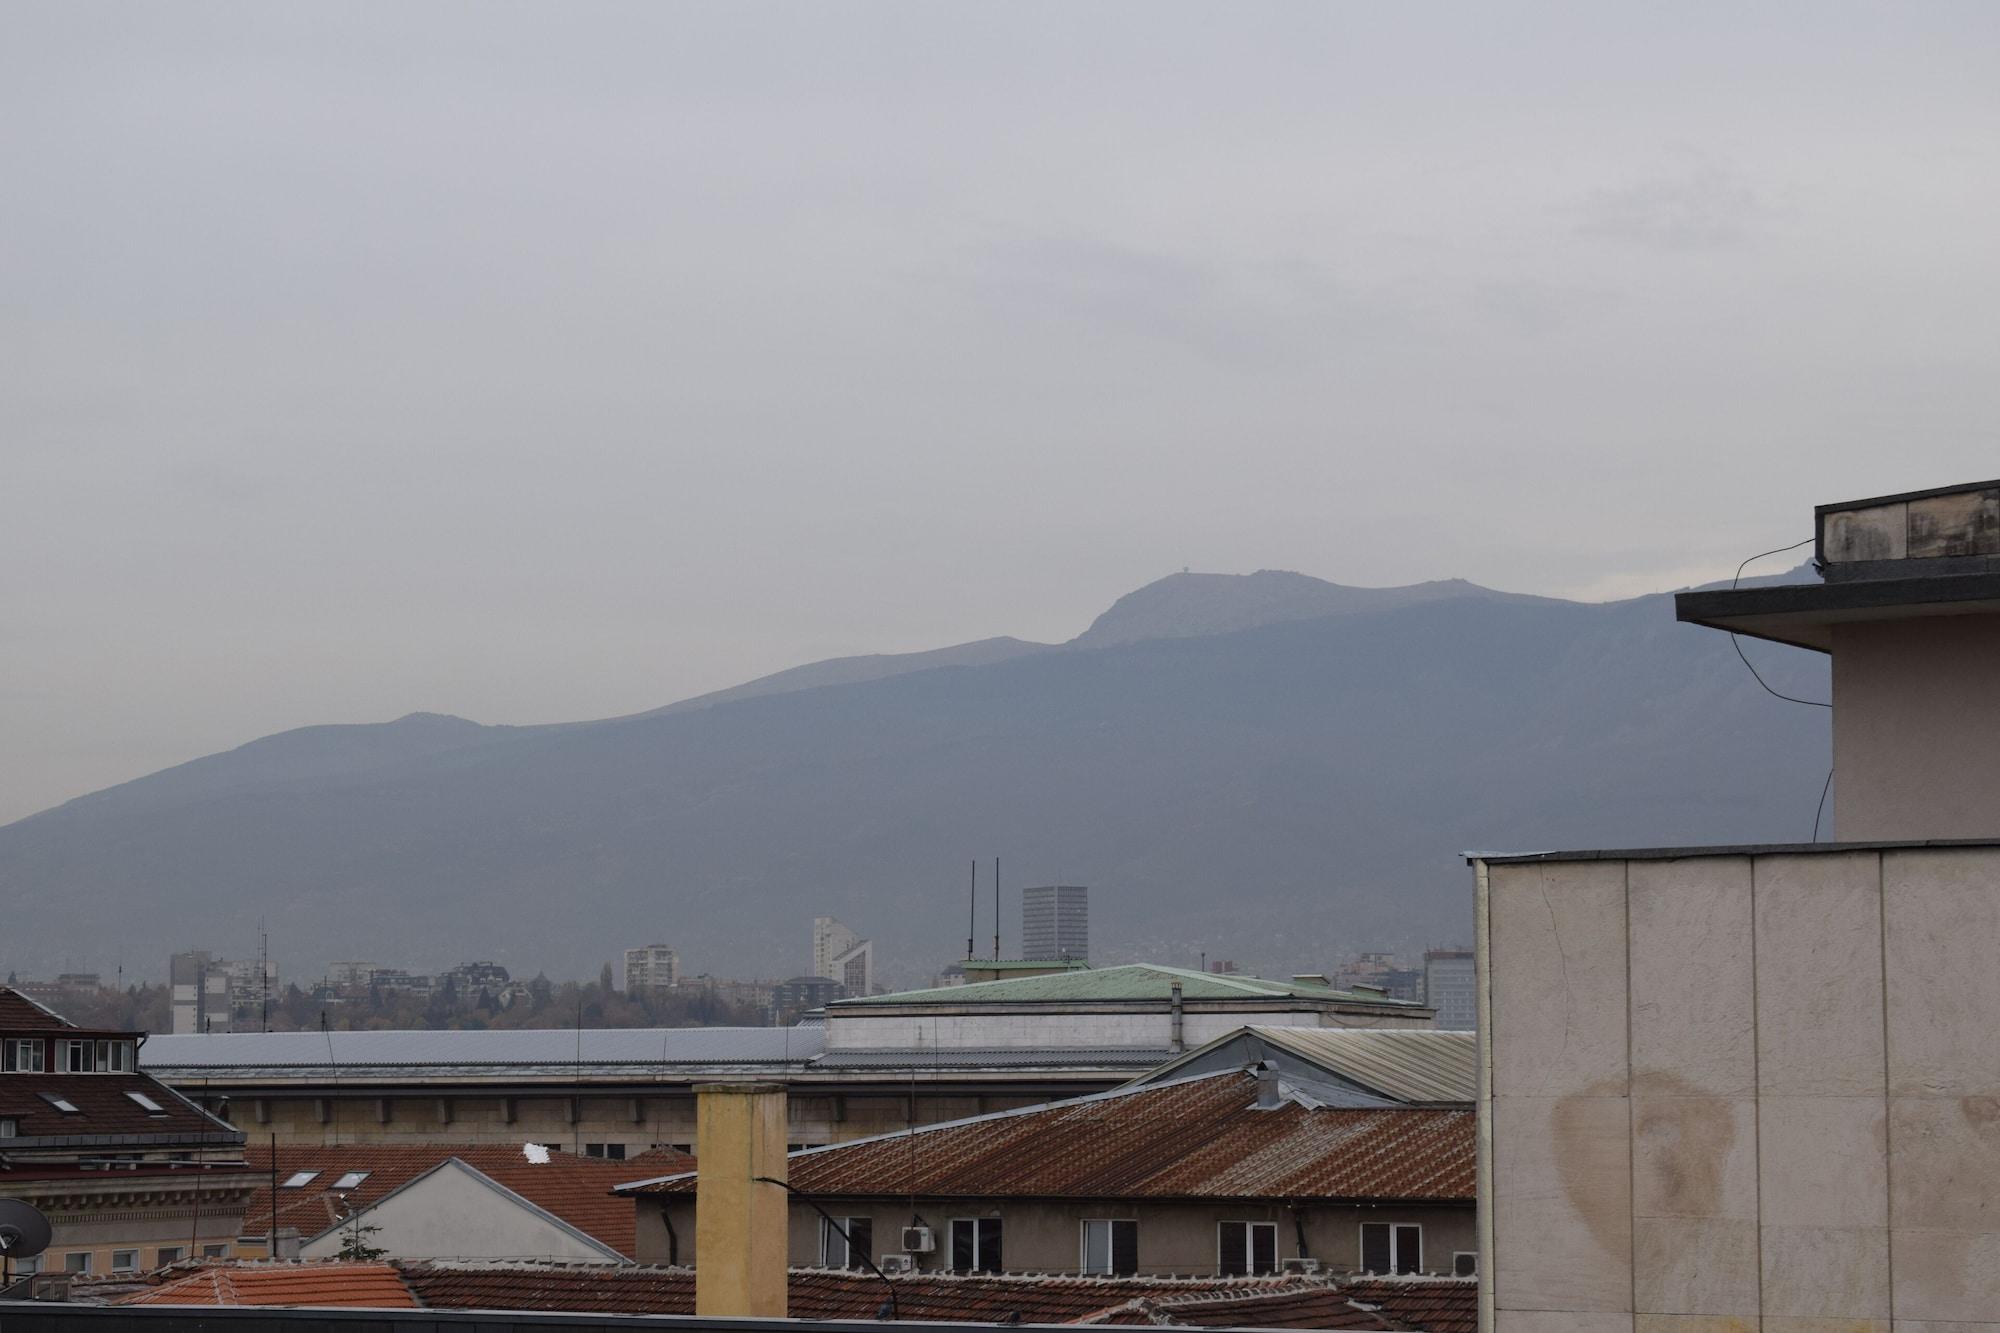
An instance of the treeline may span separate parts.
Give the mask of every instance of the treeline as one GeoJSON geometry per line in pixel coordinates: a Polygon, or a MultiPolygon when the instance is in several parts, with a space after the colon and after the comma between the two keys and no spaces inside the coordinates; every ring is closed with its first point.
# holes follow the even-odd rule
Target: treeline
{"type": "MultiPolygon", "coordinates": [[[[598,980],[582,983],[537,977],[525,983],[526,993],[505,1004],[489,989],[462,994],[451,979],[444,979],[429,997],[372,987],[340,999],[319,999],[292,983],[273,990],[267,1018],[260,1006],[238,1010],[232,1022],[236,1031],[312,1031],[324,1024],[335,1030],[386,1029],[501,1029],[762,1026],[770,1021],[765,1008],[696,981],[669,991],[628,994],[615,989],[608,965],[598,980]]],[[[84,1027],[165,1033],[171,1031],[171,992],[165,984],[141,984],[121,990],[72,991],[44,1001],[54,1011],[84,1027]]]]}

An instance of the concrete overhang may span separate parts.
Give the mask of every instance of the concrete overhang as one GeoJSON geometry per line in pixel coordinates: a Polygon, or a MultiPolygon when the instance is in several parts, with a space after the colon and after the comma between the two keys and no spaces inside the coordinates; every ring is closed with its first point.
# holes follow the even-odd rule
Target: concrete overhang
{"type": "Polygon", "coordinates": [[[1676,595],[1676,616],[1680,621],[1822,652],[1831,652],[1833,627],[1843,622],[1884,621],[1929,617],[2000,613],[2000,572],[1973,573],[1685,592],[1676,595]]]}
{"type": "Polygon", "coordinates": [[[1937,848],[2000,848],[2000,839],[1980,838],[1802,843],[1787,843],[1516,852],[1469,851],[1461,853],[1469,864],[1484,863],[1490,865],[1598,861],[1673,860],[1712,857],[1736,857],[1811,854],[1831,854],[1937,848]]]}

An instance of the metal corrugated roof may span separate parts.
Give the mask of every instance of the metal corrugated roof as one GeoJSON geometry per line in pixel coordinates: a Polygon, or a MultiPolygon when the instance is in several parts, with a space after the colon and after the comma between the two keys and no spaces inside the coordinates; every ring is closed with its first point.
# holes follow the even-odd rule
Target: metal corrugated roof
{"type": "Polygon", "coordinates": [[[846,999],[828,1006],[834,1012],[885,1005],[1080,1002],[1103,1001],[1167,1001],[1177,981],[1186,1001],[1276,999],[1298,999],[1390,1005],[1410,1003],[1377,995],[1366,995],[1311,983],[1215,974],[1154,964],[1130,964],[846,999]]]}
{"type": "Polygon", "coordinates": [[[661,1029],[410,1030],[158,1035],[141,1046],[140,1065],[149,1072],[181,1074],[203,1070],[251,1071],[308,1069],[350,1071],[372,1068],[423,1067],[442,1074],[454,1067],[562,1069],[596,1066],[654,1068],[800,1064],[824,1052],[823,1029],[710,1027],[661,1029]]]}
{"type": "Polygon", "coordinates": [[[811,1062],[814,1069],[886,1069],[928,1071],[934,1069],[983,1069],[1124,1070],[1152,1068],[1173,1056],[1166,1048],[1011,1048],[947,1049],[934,1047],[918,1049],[860,1049],[831,1051],[811,1062]]]}
{"type": "MultiPolygon", "coordinates": [[[[786,1178],[798,1193],[822,1197],[927,1196],[1108,1199],[1171,1198],[1473,1202],[1476,1119],[1470,1110],[1328,1108],[1287,1097],[1272,1110],[1258,1107],[1258,1080],[1247,1071],[1231,1071],[969,1119],[789,1154],[786,1178]]],[[[688,1194],[697,1186],[693,1174],[633,1181],[632,1193],[688,1194]]]]}
{"type": "Polygon", "coordinates": [[[1249,1029],[1267,1042],[1391,1098],[1406,1103],[1474,1102],[1477,1096],[1477,1048],[1476,1033],[1417,1029],[1348,1029],[1257,1026],[1249,1029]]]}

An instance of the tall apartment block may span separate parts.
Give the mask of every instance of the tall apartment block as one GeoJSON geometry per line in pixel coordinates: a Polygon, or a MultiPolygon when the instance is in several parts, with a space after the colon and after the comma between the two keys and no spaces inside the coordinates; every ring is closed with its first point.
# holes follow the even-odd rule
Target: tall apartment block
{"type": "Polygon", "coordinates": [[[865,996],[873,993],[873,969],[872,942],[859,936],[834,917],[815,917],[813,927],[813,975],[841,982],[849,996],[865,996]]]}
{"type": "Polygon", "coordinates": [[[1025,888],[1022,899],[1021,957],[1027,960],[1062,960],[1085,961],[1088,957],[1088,888],[1080,885],[1047,885],[1025,888]]]}
{"type": "Polygon", "coordinates": [[[206,951],[194,950],[173,954],[170,959],[172,1030],[175,1034],[210,1032],[227,1032],[231,1030],[231,976],[227,968],[206,951]]]}
{"type": "Polygon", "coordinates": [[[662,943],[624,950],[624,989],[627,993],[672,988],[679,984],[678,956],[676,950],[662,943]]]}
{"type": "Polygon", "coordinates": [[[1470,1031],[1477,1028],[1476,954],[1472,949],[1432,949],[1425,952],[1423,974],[1423,1001],[1436,1011],[1435,1026],[1441,1030],[1470,1031]]]}

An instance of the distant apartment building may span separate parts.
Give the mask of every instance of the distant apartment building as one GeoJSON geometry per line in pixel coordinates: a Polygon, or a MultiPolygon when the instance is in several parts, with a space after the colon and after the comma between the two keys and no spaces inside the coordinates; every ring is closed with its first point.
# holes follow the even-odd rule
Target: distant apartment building
{"type": "Polygon", "coordinates": [[[1363,952],[1334,971],[1331,984],[1340,989],[1363,987],[1378,990],[1392,998],[1416,1002],[1422,1001],[1423,973],[1420,969],[1400,967],[1393,954],[1385,952],[1363,952]]]}
{"type": "Polygon", "coordinates": [[[1477,1028],[1477,996],[1475,954],[1471,949],[1431,949],[1424,954],[1423,1002],[1436,1011],[1436,1025],[1441,1029],[1468,1031],[1477,1028]]]}
{"type": "Polygon", "coordinates": [[[627,994],[673,988],[679,984],[680,978],[677,951],[662,943],[624,950],[624,989],[627,994]]]}
{"type": "Polygon", "coordinates": [[[350,987],[366,987],[370,976],[377,966],[373,962],[359,960],[346,960],[329,963],[325,978],[326,984],[335,988],[350,987]]]}
{"type": "Polygon", "coordinates": [[[815,917],[813,925],[813,962],[812,975],[840,982],[850,996],[866,996],[873,992],[873,963],[872,942],[859,936],[834,917],[815,917]]]}
{"type": "Polygon", "coordinates": [[[795,1023],[805,1014],[847,996],[846,987],[840,982],[817,976],[800,976],[774,985],[771,989],[771,1008],[774,1023],[781,1026],[795,1023]]]}
{"type": "Polygon", "coordinates": [[[1046,885],[1025,888],[1022,899],[1021,957],[1026,960],[1088,960],[1088,888],[1080,885],[1046,885]]]}
{"type": "Polygon", "coordinates": [[[206,950],[191,950],[173,954],[170,959],[172,1031],[177,1034],[231,1031],[230,976],[206,950]]]}

